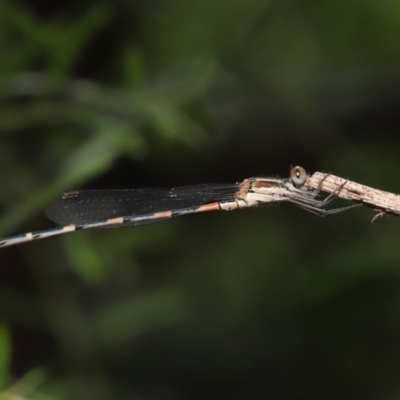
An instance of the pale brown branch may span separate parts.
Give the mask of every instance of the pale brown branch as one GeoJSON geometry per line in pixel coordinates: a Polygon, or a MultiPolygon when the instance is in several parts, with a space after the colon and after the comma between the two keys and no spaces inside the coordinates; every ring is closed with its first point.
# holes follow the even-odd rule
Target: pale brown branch
{"type": "Polygon", "coordinates": [[[319,189],[325,192],[334,193],[336,196],[347,200],[359,202],[372,207],[379,213],[374,216],[372,222],[377,218],[388,213],[398,215],[400,215],[400,196],[392,193],[376,189],[348,180],[329,174],[319,172],[315,172],[304,184],[308,189],[319,189]]]}

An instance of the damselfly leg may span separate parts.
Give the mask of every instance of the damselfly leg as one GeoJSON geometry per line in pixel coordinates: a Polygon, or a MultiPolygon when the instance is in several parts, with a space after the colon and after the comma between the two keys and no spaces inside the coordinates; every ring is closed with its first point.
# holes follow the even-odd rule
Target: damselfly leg
{"type": "MultiPolygon", "coordinates": [[[[316,198],[320,193],[323,181],[330,175],[326,174],[319,184],[318,189],[314,191],[307,189],[299,189],[296,187],[291,190],[293,190],[292,194],[288,196],[288,201],[299,206],[299,207],[322,217],[331,215],[346,211],[355,207],[362,205],[361,203],[355,204],[348,206],[328,210],[324,208],[334,200],[348,181],[347,180],[337,187],[335,191],[331,193],[325,198],[321,200],[317,200],[316,198]]],[[[294,167],[291,172],[291,176],[295,175],[299,176],[300,175],[304,177],[305,172],[301,167],[294,167]],[[298,168],[304,171],[298,172],[298,168]]],[[[308,177],[303,179],[299,182],[303,185],[308,177]]]]}

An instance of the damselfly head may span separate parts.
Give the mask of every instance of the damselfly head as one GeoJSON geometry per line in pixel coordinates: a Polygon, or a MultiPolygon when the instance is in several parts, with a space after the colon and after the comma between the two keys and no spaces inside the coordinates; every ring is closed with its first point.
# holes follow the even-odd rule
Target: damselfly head
{"type": "Polygon", "coordinates": [[[295,166],[297,167],[292,168],[290,172],[290,177],[293,183],[296,187],[299,187],[303,185],[308,178],[308,176],[304,168],[300,166],[295,166]]]}

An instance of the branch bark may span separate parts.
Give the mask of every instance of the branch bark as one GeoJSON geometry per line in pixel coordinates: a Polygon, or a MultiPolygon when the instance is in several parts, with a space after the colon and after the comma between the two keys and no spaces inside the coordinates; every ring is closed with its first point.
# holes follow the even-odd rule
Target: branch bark
{"type": "Polygon", "coordinates": [[[347,200],[359,202],[372,207],[379,212],[373,217],[372,222],[377,218],[386,214],[400,215],[400,195],[376,189],[348,180],[329,174],[319,172],[315,172],[304,184],[308,189],[319,189],[325,192],[332,193],[336,196],[347,200]]]}

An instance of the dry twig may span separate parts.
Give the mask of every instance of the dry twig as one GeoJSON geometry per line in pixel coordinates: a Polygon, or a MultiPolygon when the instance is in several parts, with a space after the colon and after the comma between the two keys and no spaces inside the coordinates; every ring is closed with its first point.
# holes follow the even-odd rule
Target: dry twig
{"type": "Polygon", "coordinates": [[[372,223],[379,217],[388,214],[400,215],[400,196],[392,193],[379,190],[329,174],[319,172],[315,172],[305,183],[305,186],[311,189],[317,189],[330,193],[335,193],[336,196],[347,200],[359,202],[372,207],[378,212],[373,218],[372,223]]]}

